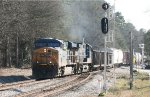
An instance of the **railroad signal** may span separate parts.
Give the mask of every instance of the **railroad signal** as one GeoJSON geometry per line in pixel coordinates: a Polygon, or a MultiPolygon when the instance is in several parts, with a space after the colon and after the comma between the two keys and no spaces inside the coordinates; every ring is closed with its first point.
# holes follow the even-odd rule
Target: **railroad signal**
{"type": "Polygon", "coordinates": [[[101,29],[103,34],[107,34],[108,32],[108,19],[105,17],[101,19],[101,29]]]}
{"type": "Polygon", "coordinates": [[[109,8],[109,4],[107,3],[103,3],[102,6],[103,9],[106,10],[109,8]]]}
{"type": "MultiPolygon", "coordinates": [[[[105,48],[104,55],[104,60],[105,58],[104,63],[104,83],[103,88],[106,93],[106,66],[107,62],[106,53],[106,44],[107,46],[106,41],[106,35],[105,35],[104,40],[104,50],[105,48]]],[[[105,34],[109,33],[108,32],[108,18],[105,17],[101,19],[101,29],[103,34],[105,34]]],[[[105,16],[107,16],[107,12],[106,11],[109,7],[108,3],[104,3],[103,5],[102,3],[102,7],[105,11],[105,16]]]]}
{"type": "MultiPolygon", "coordinates": [[[[107,34],[108,32],[108,18],[105,17],[101,19],[101,29],[103,34],[107,34]]],[[[102,7],[105,11],[105,15],[107,15],[106,11],[109,7],[109,4],[108,3],[104,3],[103,2],[102,7]]]]}

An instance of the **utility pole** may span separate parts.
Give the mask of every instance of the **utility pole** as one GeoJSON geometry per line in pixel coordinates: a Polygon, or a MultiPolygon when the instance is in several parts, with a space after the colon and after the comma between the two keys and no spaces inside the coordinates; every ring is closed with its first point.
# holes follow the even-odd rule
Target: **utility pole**
{"type": "MultiPolygon", "coordinates": [[[[116,28],[115,23],[115,15],[116,17],[115,12],[115,7],[116,3],[115,5],[116,1],[117,0],[114,0],[114,4],[113,8],[114,6],[113,12],[113,16],[114,14],[113,19],[113,25],[112,38],[112,43],[113,41],[112,45],[113,43],[112,47],[115,48],[115,26],[116,28]]],[[[113,70],[114,84],[114,89],[115,87],[116,79],[115,68],[115,64],[113,64],[113,70]]],[[[113,53],[112,58],[114,61],[114,55],[113,53]]],[[[114,62],[113,61],[113,63],[114,63],[114,62]]]]}
{"type": "Polygon", "coordinates": [[[133,85],[133,40],[132,42],[133,36],[131,31],[130,33],[130,89],[132,89],[133,85]]]}
{"type": "Polygon", "coordinates": [[[142,65],[144,65],[144,45],[143,43],[141,49],[142,47],[142,65]]]}
{"type": "Polygon", "coordinates": [[[113,13],[114,11],[113,22],[113,27],[112,38],[113,44],[113,48],[115,48],[115,23],[116,25],[115,20],[115,15],[116,17],[115,12],[115,7],[116,3],[115,5],[116,0],[114,0],[114,9],[113,13]]]}
{"type": "Polygon", "coordinates": [[[19,65],[19,47],[18,49],[19,45],[19,38],[18,40],[19,36],[18,38],[18,33],[17,31],[16,43],[16,66],[18,69],[19,65]]]}

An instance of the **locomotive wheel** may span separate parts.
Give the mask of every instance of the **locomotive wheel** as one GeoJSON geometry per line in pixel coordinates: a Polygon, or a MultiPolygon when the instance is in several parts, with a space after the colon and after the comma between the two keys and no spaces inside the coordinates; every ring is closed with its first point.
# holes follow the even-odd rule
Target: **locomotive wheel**
{"type": "Polygon", "coordinates": [[[89,68],[88,71],[91,72],[93,67],[92,68],[92,64],[88,64],[89,68]]]}
{"type": "Polygon", "coordinates": [[[62,68],[59,68],[58,72],[59,70],[58,75],[59,76],[63,76],[65,71],[64,67],[60,67],[62,68]]]}
{"type": "Polygon", "coordinates": [[[79,70],[82,75],[83,69],[83,65],[80,65],[80,70],[79,70]]]}
{"type": "Polygon", "coordinates": [[[75,75],[77,72],[76,65],[73,67],[74,73],[75,75]]]}
{"type": "Polygon", "coordinates": [[[65,75],[64,74],[64,69],[61,69],[61,76],[65,75]]]}
{"type": "Polygon", "coordinates": [[[53,77],[57,77],[56,76],[58,72],[58,67],[55,63],[54,65],[53,70],[53,77]]]}

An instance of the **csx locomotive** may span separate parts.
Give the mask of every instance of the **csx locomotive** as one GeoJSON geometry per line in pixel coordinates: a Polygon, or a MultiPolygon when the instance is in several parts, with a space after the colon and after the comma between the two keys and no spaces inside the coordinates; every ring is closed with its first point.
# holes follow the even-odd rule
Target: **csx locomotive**
{"type": "Polygon", "coordinates": [[[78,43],[67,41],[60,40],[52,38],[43,38],[36,40],[34,44],[34,49],[32,55],[32,74],[36,79],[43,78],[52,78],[56,76],[61,76],[71,74],[73,74],[85,72],[92,70],[93,64],[93,52],[92,47],[88,44],[83,43],[85,42],[79,43],[78,43]]]}
{"type": "MultiPolygon", "coordinates": [[[[57,39],[51,38],[43,38],[36,40],[34,43],[34,49],[32,53],[32,73],[33,77],[37,79],[46,78],[53,78],[57,76],[60,76],[74,74],[91,71],[95,68],[102,68],[100,67],[104,65],[104,50],[93,50],[92,46],[88,44],[87,45],[84,41],[80,43],[73,42],[69,41],[65,41],[57,39]]],[[[108,66],[112,66],[114,64],[129,64],[128,59],[129,61],[129,56],[128,58],[129,53],[128,52],[124,52],[121,50],[113,48],[107,48],[107,64],[108,66]]]]}

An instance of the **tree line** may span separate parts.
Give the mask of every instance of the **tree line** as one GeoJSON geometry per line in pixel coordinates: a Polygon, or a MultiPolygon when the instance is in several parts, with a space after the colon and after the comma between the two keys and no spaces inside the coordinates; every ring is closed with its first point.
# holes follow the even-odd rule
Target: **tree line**
{"type": "MultiPolygon", "coordinates": [[[[0,67],[15,67],[19,68],[28,66],[31,67],[31,61],[33,45],[34,41],[39,38],[45,37],[49,37],[61,39],[66,40],[81,42],[84,36],[86,42],[90,44],[96,49],[103,48],[104,42],[103,35],[101,31],[101,27],[100,22],[104,15],[104,11],[101,7],[105,0],[88,1],[80,0],[82,1],[74,0],[65,0],[59,1],[61,0],[39,1],[5,1],[1,0],[0,3],[0,61],[0,67]]],[[[123,17],[120,12],[115,12],[115,47],[127,50],[129,46],[129,32],[131,31],[136,35],[144,35],[144,30],[137,31],[132,23],[126,23],[123,17]]],[[[143,42],[143,37],[136,37],[135,39],[134,48],[136,49],[138,44],[143,42]]],[[[109,30],[113,30],[114,19],[109,19],[109,30]]],[[[108,43],[108,47],[112,47],[112,43],[108,43]]]]}

